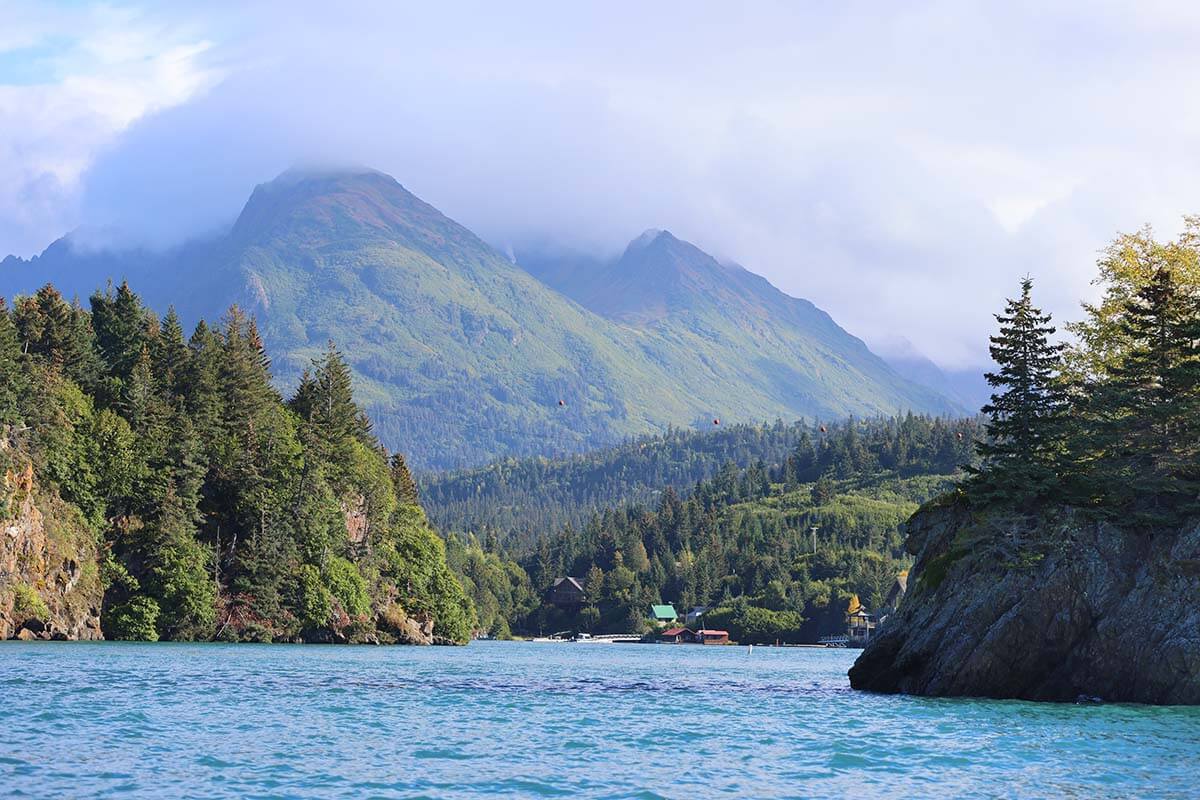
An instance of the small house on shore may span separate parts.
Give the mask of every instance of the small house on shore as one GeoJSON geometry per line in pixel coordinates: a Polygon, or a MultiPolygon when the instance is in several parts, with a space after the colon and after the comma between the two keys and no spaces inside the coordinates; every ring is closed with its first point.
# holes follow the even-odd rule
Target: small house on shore
{"type": "Polygon", "coordinates": [[[708,610],[708,606],[694,606],[685,614],[685,624],[689,625],[695,625],[708,610]]]}
{"type": "Polygon", "coordinates": [[[658,641],[663,643],[678,644],[692,644],[697,643],[697,636],[695,632],[685,627],[673,627],[663,631],[659,635],[658,641]]]}
{"type": "Polygon", "coordinates": [[[724,645],[730,643],[729,635],[728,631],[715,629],[702,629],[695,632],[699,643],[703,645],[724,645]]]}
{"type": "Polygon", "coordinates": [[[852,647],[865,647],[876,627],[876,621],[861,603],[857,595],[852,595],[847,607],[846,615],[847,635],[847,646],[852,647]]]}
{"type": "Polygon", "coordinates": [[[656,622],[665,623],[675,623],[678,619],[678,614],[672,605],[668,604],[656,604],[651,606],[651,616],[656,622]]]}
{"type": "Polygon", "coordinates": [[[586,600],[586,594],[579,579],[568,576],[556,579],[546,594],[546,602],[560,608],[569,608],[581,606],[586,600]]]}

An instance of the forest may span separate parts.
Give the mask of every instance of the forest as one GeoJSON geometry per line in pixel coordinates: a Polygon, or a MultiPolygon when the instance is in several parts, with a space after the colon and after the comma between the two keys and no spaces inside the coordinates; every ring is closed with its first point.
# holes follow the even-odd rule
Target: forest
{"type": "Polygon", "coordinates": [[[1104,250],[1099,265],[1100,301],[1084,304],[1082,319],[1067,325],[1068,341],[1060,340],[1049,316],[1035,306],[1028,277],[1000,314],[990,350],[996,367],[986,378],[995,391],[982,421],[920,417],[738,428],[718,449],[702,435],[674,433],[663,448],[637,441],[618,451],[556,464],[528,460],[432,482],[432,492],[458,526],[447,553],[479,609],[481,623],[496,633],[643,630],[650,603],[713,606],[705,620],[746,641],[812,641],[817,632],[835,628],[849,598],[858,597],[868,609],[878,609],[891,582],[909,563],[901,544],[902,523],[925,501],[973,504],[994,524],[961,547],[985,547],[1011,565],[1024,563],[1052,544],[1022,538],[1032,519],[1064,509],[1118,524],[1139,535],[1187,524],[1200,510],[1200,219],[1189,217],[1176,241],[1159,241],[1149,228],[1120,236],[1104,250]],[[581,580],[587,600],[580,609],[559,610],[541,600],[554,579],[569,575],[581,580]],[[589,471],[601,472],[606,497],[631,499],[601,511],[599,498],[579,489],[589,471]],[[686,475],[690,469],[703,476],[686,491],[653,486],[660,475],[686,475]],[[508,516],[483,515],[478,529],[471,527],[472,510],[503,496],[508,516]],[[743,461],[717,467],[714,460],[733,453],[743,461]]]}
{"type": "MultiPolygon", "coordinates": [[[[30,468],[42,492],[56,494],[70,517],[96,540],[102,593],[101,624],[106,638],[148,640],[337,641],[467,641],[475,612],[445,560],[444,545],[427,522],[403,456],[384,451],[352,394],[349,368],[333,343],[302,377],[294,396],[285,401],[271,384],[270,363],[253,320],[234,306],[216,327],[201,321],[187,339],[173,310],[159,319],[125,283],[91,295],[88,309],[47,286],[0,309],[0,475],[30,468]]],[[[31,597],[37,587],[17,586],[12,591],[31,597]]]]}
{"type": "Polygon", "coordinates": [[[845,607],[855,594],[872,607],[879,607],[907,562],[902,546],[900,526],[923,502],[953,487],[982,432],[978,421],[907,415],[902,417],[787,426],[792,447],[774,465],[758,460],[743,469],[729,462],[712,477],[679,491],[668,485],[654,503],[628,503],[594,514],[579,528],[570,523],[531,542],[458,534],[449,536],[447,554],[475,602],[481,625],[495,635],[552,633],[562,631],[613,632],[646,631],[649,605],[672,602],[680,610],[696,605],[712,606],[705,624],[725,626],[740,642],[811,641],[842,626],[845,607]],[[584,586],[588,601],[579,609],[558,609],[542,601],[545,591],[557,577],[576,576],[584,586]]]}

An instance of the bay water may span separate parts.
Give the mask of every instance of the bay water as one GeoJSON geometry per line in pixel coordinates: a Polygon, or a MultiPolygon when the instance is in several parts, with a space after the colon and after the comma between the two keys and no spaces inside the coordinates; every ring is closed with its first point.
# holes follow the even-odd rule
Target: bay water
{"type": "Polygon", "coordinates": [[[911,698],[855,693],[845,677],[856,651],[819,649],[478,642],[462,648],[17,642],[0,644],[0,796],[157,798],[452,797],[694,798],[715,797],[1200,797],[1200,709],[911,698]]]}

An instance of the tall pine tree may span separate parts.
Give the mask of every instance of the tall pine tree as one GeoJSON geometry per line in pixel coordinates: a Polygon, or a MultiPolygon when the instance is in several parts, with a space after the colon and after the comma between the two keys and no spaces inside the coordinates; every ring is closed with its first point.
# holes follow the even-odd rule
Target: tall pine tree
{"type": "Polygon", "coordinates": [[[1058,379],[1063,345],[1049,342],[1055,331],[1050,317],[1032,304],[1032,280],[1027,277],[1022,281],[1020,297],[1007,303],[1004,313],[995,315],[1001,330],[991,338],[990,353],[999,370],[986,374],[986,381],[996,390],[983,410],[990,418],[986,425],[987,439],[977,446],[982,462],[972,479],[975,497],[1024,509],[1060,488],[1061,426],[1065,408],[1065,393],[1058,379]]]}

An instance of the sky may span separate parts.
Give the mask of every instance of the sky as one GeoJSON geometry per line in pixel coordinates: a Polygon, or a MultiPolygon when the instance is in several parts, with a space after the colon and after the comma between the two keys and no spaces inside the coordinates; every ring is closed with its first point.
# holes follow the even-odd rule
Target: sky
{"type": "Polygon", "coordinates": [[[0,254],[32,255],[71,229],[88,243],[163,246],[228,225],[254,186],[295,165],[379,168],[504,251],[550,245],[613,255],[646,228],[662,228],[768,278],[785,292],[812,300],[885,355],[912,347],[950,370],[984,365],[994,314],[1026,273],[1034,277],[1037,300],[1060,318],[1077,318],[1079,299],[1093,296],[1096,253],[1117,234],[1150,223],[1165,237],[1178,231],[1182,214],[1200,212],[1200,5],[1182,2],[994,3],[987,2],[825,3],[308,3],[27,2],[0,0],[0,254]]]}

